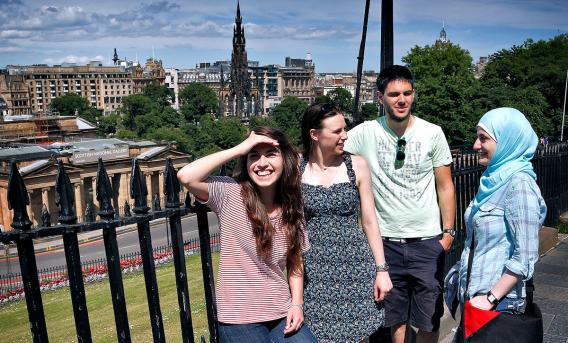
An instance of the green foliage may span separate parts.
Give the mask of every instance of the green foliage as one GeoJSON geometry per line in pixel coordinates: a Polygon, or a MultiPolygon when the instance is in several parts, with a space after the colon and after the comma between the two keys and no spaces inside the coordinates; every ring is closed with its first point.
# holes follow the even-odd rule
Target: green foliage
{"type": "Polygon", "coordinates": [[[80,117],[92,123],[96,123],[96,117],[101,113],[96,109],[91,107],[88,100],[75,93],[71,92],[62,96],[54,98],[50,103],[50,107],[52,111],[57,111],[60,115],[65,116],[73,116],[76,114],[80,117]]]}
{"type": "Polygon", "coordinates": [[[182,89],[179,94],[179,98],[181,106],[180,111],[183,115],[186,121],[190,123],[195,123],[202,115],[209,114],[213,114],[217,112],[219,104],[217,95],[214,91],[205,85],[198,83],[192,83],[182,89]]]}
{"type": "Polygon", "coordinates": [[[308,106],[305,102],[296,97],[285,97],[283,101],[278,105],[274,107],[272,116],[277,128],[281,129],[286,133],[293,144],[297,146],[301,146],[301,121],[304,113],[308,106]]]}
{"type": "Polygon", "coordinates": [[[313,104],[320,104],[329,103],[331,102],[331,98],[327,95],[323,95],[315,98],[313,104]]]}
{"type": "Polygon", "coordinates": [[[402,59],[412,71],[415,79],[415,97],[413,113],[424,119],[441,126],[450,144],[463,144],[470,141],[475,132],[475,126],[479,117],[475,117],[472,101],[477,98],[479,89],[478,82],[474,77],[472,71],[472,59],[467,51],[451,43],[421,47],[416,46],[402,59]]]}
{"type": "Polygon", "coordinates": [[[249,123],[249,127],[252,128],[259,126],[263,126],[276,127],[276,124],[274,120],[270,117],[253,116],[252,118],[251,116],[249,123]]]}
{"type": "Polygon", "coordinates": [[[377,118],[378,114],[378,108],[377,104],[373,103],[366,103],[361,106],[361,116],[362,120],[366,121],[369,120],[373,120],[377,118]]]}
{"type": "Polygon", "coordinates": [[[98,117],[97,130],[97,135],[104,137],[108,135],[115,134],[120,121],[120,115],[109,115],[107,116],[102,116],[98,117]]]}
{"type": "Polygon", "coordinates": [[[120,129],[116,132],[115,136],[116,138],[123,139],[134,139],[138,138],[137,134],[133,131],[126,129],[120,129]]]}
{"type": "Polygon", "coordinates": [[[175,96],[174,91],[163,85],[160,85],[158,81],[153,81],[145,87],[143,94],[148,97],[157,105],[159,110],[161,111],[171,105],[172,100],[175,96]]]}
{"type": "Polygon", "coordinates": [[[485,68],[481,81],[484,88],[491,89],[497,85],[500,89],[495,89],[506,99],[500,99],[499,103],[510,104],[515,104],[517,108],[530,118],[531,123],[540,135],[560,135],[560,119],[564,98],[564,88],[566,77],[566,66],[568,66],[568,34],[561,34],[547,41],[542,40],[535,42],[529,39],[522,45],[502,50],[491,56],[490,61],[485,68]]]}
{"type": "Polygon", "coordinates": [[[219,148],[223,149],[227,149],[237,145],[243,141],[246,137],[247,131],[247,127],[242,124],[239,119],[235,118],[222,118],[217,123],[217,135],[216,144],[219,148]]]}
{"type": "Polygon", "coordinates": [[[339,107],[339,108],[343,113],[348,114],[352,113],[354,105],[354,100],[350,92],[344,88],[339,87],[327,93],[327,95],[335,105],[339,107]]]}
{"type": "Polygon", "coordinates": [[[175,142],[177,150],[193,155],[195,150],[194,141],[189,137],[179,128],[160,127],[155,129],[148,133],[145,137],[146,139],[155,140],[160,140],[164,141],[175,142]]]}
{"type": "Polygon", "coordinates": [[[135,119],[136,117],[148,114],[156,108],[156,104],[147,96],[139,94],[130,95],[122,99],[122,104],[119,111],[122,115],[122,125],[127,129],[132,131],[136,130],[136,126],[135,119]]]}

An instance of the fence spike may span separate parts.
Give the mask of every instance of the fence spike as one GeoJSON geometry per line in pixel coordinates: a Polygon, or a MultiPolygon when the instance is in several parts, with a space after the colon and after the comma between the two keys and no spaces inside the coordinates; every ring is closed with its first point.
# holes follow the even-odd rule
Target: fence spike
{"type": "Polygon", "coordinates": [[[179,182],[175,168],[170,158],[168,158],[166,162],[165,176],[164,181],[164,188],[166,196],[166,201],[165,208],[176,208],[181,206],[179,195],[181,187],[179,182]]]}
{"type": "Polygon", "coordinates": [[[71,224],[75,222],[77,218],[75,214],[75,208],[74,210],[75,202],[74,189],[66,172],[62,161],[60,159],[58,162],[58,172],[56,178],[56,184],[55,188],[56,192],[55,201],[56,205],[60,207],[59,216],[59,222],[66,224],[71,224]]]}
{"type": "Polygon", "coordinates": [[[187,193],[186,191],[185,202],[184,200],[185,207],[189,209],[193,209],[193,207],[191,203],[191,195],[189,191],[187,193]]]}
{"type": "Polygon", "coordinates": [[[145,181],[142,176],[138,162],[136,158],[133,159],[132,167],[130,185],[130,196],[135,200],[134,207],[134,213],[139,214],[143,214],[147,213],[149,209],[147,205],[147,190],[145,181]]]}
{"type": "Polygon", "coordinates": [[[29,196],[22,177],[17,167],[17,163],[15,161],[11,161],[11,165],[8,183],[8,189],[7,193],[9,209],[13,209],[14,211],[13,221],[11,225],[15,229],[30,230],[32,223],[29,219],[27,211],[27,206],[29,203],[29,196]]]}
{"type": "Polygon", "coordinates": [[[124,209],[124,217],[131,217],[131,210],[130,205],[128,201],[129,200],[125,200],[124,209]]]}
{"type": "Polygon", "coordinates": [[[85,218],[85,222],[91,222],[95,221],[94,204],[91,199],[87,204],[85,210],[85,215],[84,213],[85,218]]]}
{"type": "Polygon", "coordinates": [[[41,216],[42,224],[43,227],[50,227],[51,225],[51,221],[50,214],[45,203],[42,206],[42,212],[41,216]]]}
{"type": "Polygon", "coordinates": [[[96,198],[99,203],[99,213],[98,213],[100,217],[108,220],[114,218],[115,211],[112,205],[113,189],[111,184],[105,167],[103,163],[102,158],[98,158],[98,164],[96,190],[96,198]]]}
{"type": "Polygon", "coordinates": [[[155,211],[161,211],[161,207],[160,200],[158,193],[155,193],[153,198],[152,205],[152,210],[155,211]]]}

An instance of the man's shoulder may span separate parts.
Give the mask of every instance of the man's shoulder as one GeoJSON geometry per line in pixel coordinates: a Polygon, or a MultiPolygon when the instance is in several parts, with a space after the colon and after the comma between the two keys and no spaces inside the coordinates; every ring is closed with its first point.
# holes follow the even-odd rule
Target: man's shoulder
{"type": "Polygon", "coordinates": [[[369,130],[382,129],[381,125],[379,123],[380,118],[377,119],[365,121],[359,124],[352,129],[353,130],[369,130]]]}
{"type": "Polygon", "coordinates": [[[424,129],[425,133],[436,133],[442,131],[442,128],[438,125],[430,122],[426,120],[415,116],[415,123],[416,127],[420,129],[424,129]]]}

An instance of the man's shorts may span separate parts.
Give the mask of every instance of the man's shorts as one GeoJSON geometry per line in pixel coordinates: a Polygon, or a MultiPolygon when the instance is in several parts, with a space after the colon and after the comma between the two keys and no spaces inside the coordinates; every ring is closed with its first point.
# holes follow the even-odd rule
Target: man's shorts
{"type": "Polygon", "coordinates": [[[443,313],[443,278],[445,254],[442,246],[439,242],[440,236],[423,240],[411,240],[407,243],[383,240],[385,258],[390,267],[389,274],[393,287],[385,298],[385,326],[390,327],[400,323],[409,322],[412,326],[427,332],[433,332],[439,329],[441,317],[443,313]]]}

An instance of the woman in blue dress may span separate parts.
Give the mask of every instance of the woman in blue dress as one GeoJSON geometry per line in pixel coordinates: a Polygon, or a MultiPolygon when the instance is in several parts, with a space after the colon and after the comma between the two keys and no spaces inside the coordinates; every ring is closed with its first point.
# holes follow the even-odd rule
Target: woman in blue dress
{"type": "Polygon", "coordinates": [[[343,114],[331,104],[315,104],[307,109],[302,120],[302,140],[304,149],[302,167],[302,184],[304,195],[304,210],[311,247],[305,254],[305,283],[304,308],[306,321],[320,342],[358,342],[364,340],[384,323],[384,313],[378,303],[392,287],[383,252],[382,241],[376,217],[369,169],[363,157],[344,154],[343,146],[347,136],[345,120],[343,114]],[[360,216],[362,228],[357,223],[360,216]]]}

